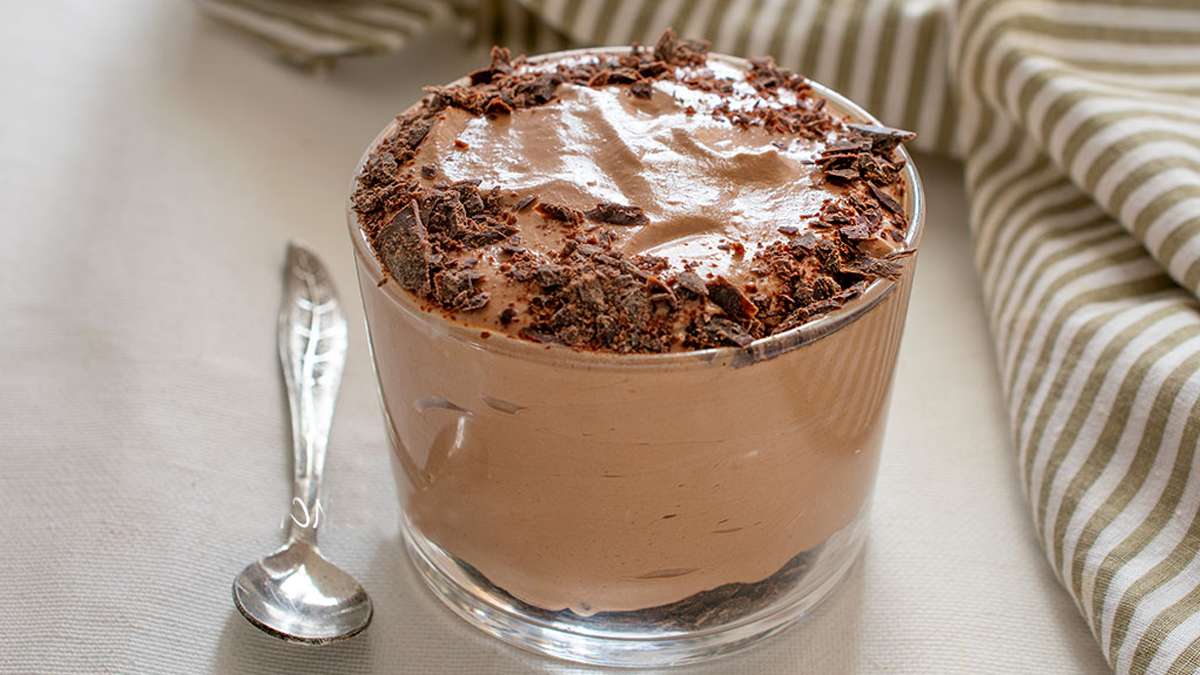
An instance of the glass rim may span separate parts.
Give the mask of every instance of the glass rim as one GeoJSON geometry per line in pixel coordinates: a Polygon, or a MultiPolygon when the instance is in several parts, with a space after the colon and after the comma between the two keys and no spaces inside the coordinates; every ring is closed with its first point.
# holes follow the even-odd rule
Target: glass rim
{"type": "MultiPolygon", "coordinates": [[[[396,126],[394,118],[368,145],[355,168],[346,202],[347,220],[358,263],[366,270],[375,290],[384,293],[412,319],[481,350],[529,360],[553,359],[560,366],[628,369],[723,365],[741,366],[770,359],[826,336],[862,317],[884,299],[912,274],[925,219],[924,189],[918,172],[907,149],[902,145],[896,147],[905,163],[901,174],[905,188],[905,210],[910,219],[904,240],[905,248],[914,252],[904,264],[901,275],[895,279],[876,278],[858,296],[810,321],[785,331],[757,339],[744,347],[731,346],[672,352],[626,353],[582,350],[563,345],[534,342],[488,328],[467,326],[420,309],[414,299],[392,279],[386,281],[381,264],[359,221],[350,199],[365,164],[374,149],[396,126]]],[[[806,77],[814,92],[845,113],[856,123],[883,126],[880,121],[855,102],[829,87],[806,77]]],[[[531,63],[597,54],[617,54],[630,52],[629,46],[564,50],[529,56],[526,61],[531,63]]],[[[708,57],[748,70],[752,65],[748,59],[711,52],[708,57]]],[[[468,81],[465,76],[449,84],[460,84],[468,81]]]]}

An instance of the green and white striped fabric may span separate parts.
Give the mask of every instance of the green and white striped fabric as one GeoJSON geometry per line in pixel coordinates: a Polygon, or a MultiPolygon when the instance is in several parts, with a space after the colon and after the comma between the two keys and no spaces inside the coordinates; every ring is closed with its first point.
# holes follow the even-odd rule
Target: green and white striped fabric
{"type": "Polygon", "coordinates": [[[1039,533],[1054,568],[1086,617],[1111,664],[1119,673],[1194,673],[1200,666],[1200,463],[1193,468],[1200,434],[1200,157],[1200,5],[1192,1],[1126,3],[1027,1],[969,2],[958,8],[952,43],[977,266],[982,279],[1023,476],[1039,533]]]}
{"type": "Polygon", "coordinates": [[[342,57],[381,54],[397,51],[405,45],[410,37],[421,32],[428,26],[452,15],[452,6],[441,0],[373,0],[369,2],[350,0],[196,0],[202,10],[215,19],[254,38],[285,61],[309,70],[326,70],[342,57]]]}
{"type": "MultiPolygon", "coordinates": [[[[1118,673],[1194,673],[1200,668],[1200,463],[1193,467],[1200,444],[1200,68],[1200,4],[1195,0],[835,0],[461,0],[455,10],[479,20],[483,38],[534,52],[574,45],[652,43],[665,27],[712,41],[717,52],[775,55],[780,63],[840,90],[874,110],[885,123],[918,131],[918,148],[961,156],[965,161],[975,255],[988,309],[1020,467],[1037,529],[1052,564],[1118,673]]],[[[203,0],[204,7],[265,38],[292,61],[317,64],[342,54],[367,53],[403,42],[363,38],[340,22],[371,24],[367,7],[421,6],[421,21],[431,21],[450,6],[417,0],[323,4],[329,19],[299,18],[280,0],[203,0]],[[284,24],[286,30],[257,31],[267,19],[284,24]]]]}

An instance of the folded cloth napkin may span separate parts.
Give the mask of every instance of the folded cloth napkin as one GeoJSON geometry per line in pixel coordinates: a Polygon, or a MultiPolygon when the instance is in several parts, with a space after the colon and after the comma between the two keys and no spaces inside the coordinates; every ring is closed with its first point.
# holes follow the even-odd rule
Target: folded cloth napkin
{"type": "Polygon", "coordinates": [[[452,5],[441,0],[196,0],[205,13],[234,28],[250,35],[285,61],[309,70],[323,70],[342,57],[388,53],[401,49],[410,37],[449,15],[452,5]]]}
{"type": "MultiPolygon", "coordinates": [[[[782,64],[844,92],[877,113],[886,124],[916,130],[918,148],[964,157],[974,246],[1024,485],[1046,554],[1118,673],[1193,673],[1200,668],[1200,466],[1192,468],[1200,443],[1200,17],[1196,0],[965,0],[721,0],[713,2],[630,0],[490,0],[457,5],[459,14],[475,13],[492,40],[537,51],[571,45],[652,43],[664,27],[713,41],[715,50],[738,54],[774,54],[782,64]]],[[[290,61],[310,65],[341,56],[393,48],[449,5],[418,1],[301,4],[271,0],[202,0],[204,8],[265,38],[290,61]],[[420,18],[414,23],[372,20],[386,10],[420,18]]]]}

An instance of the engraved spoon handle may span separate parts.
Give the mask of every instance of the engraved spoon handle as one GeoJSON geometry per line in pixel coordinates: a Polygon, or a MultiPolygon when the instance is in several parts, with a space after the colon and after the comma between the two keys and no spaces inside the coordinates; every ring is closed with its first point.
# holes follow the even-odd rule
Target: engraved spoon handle
{"type": "Polygon", "coordinates": [[[278,333],[280,355],[291,413],[294,453],[293,474],[294,480],[289,543],[302,542],[315,547],[317,542],[316,526],[323,515],[319,500],[328,439],[348,346],[347,324],[329,274],[315,254],[293,242],[288,249],[288,259],[278,333]]]}

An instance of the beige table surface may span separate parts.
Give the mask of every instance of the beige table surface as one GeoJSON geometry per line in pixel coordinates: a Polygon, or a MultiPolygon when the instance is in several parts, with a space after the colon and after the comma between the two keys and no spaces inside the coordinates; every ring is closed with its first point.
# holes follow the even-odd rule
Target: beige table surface
{"type": "MultiPolygon", "coordinates": [[[[535,657],[492,641],[453,617],[429,595],[406,565],[342,211],[346,187],[361,150],[393,113],[413,100],[422,84],[449,80],[484,61],[482,53],[464,47],[454,26],[439,27],[399,56],[349,63],[322,79],[287,70],[178,1],[6,2],[0,27],[0,503],[0,673],[580,673],[593,671],[535,657]],[[276,642],[248,627],[230,601],[230,582],[241,566],[278,545],[289,493],[286,420],[273,333],[285,243],[293,236],[310,242],[331,265],[351,318],[352,349],[332,436],[323,548],[370,589],[378,607],[369,633],[352,642],[317,651],[276,642]]],[[[931,204],[865,557],[838,594],[798,628],[744,655],[679,673],[1102,673],[1108,670],[1084,624],[1042,558],[1016,477],[977,283],[972,274],[960,167],[946,160],[919,157],[931,204]]]]}

